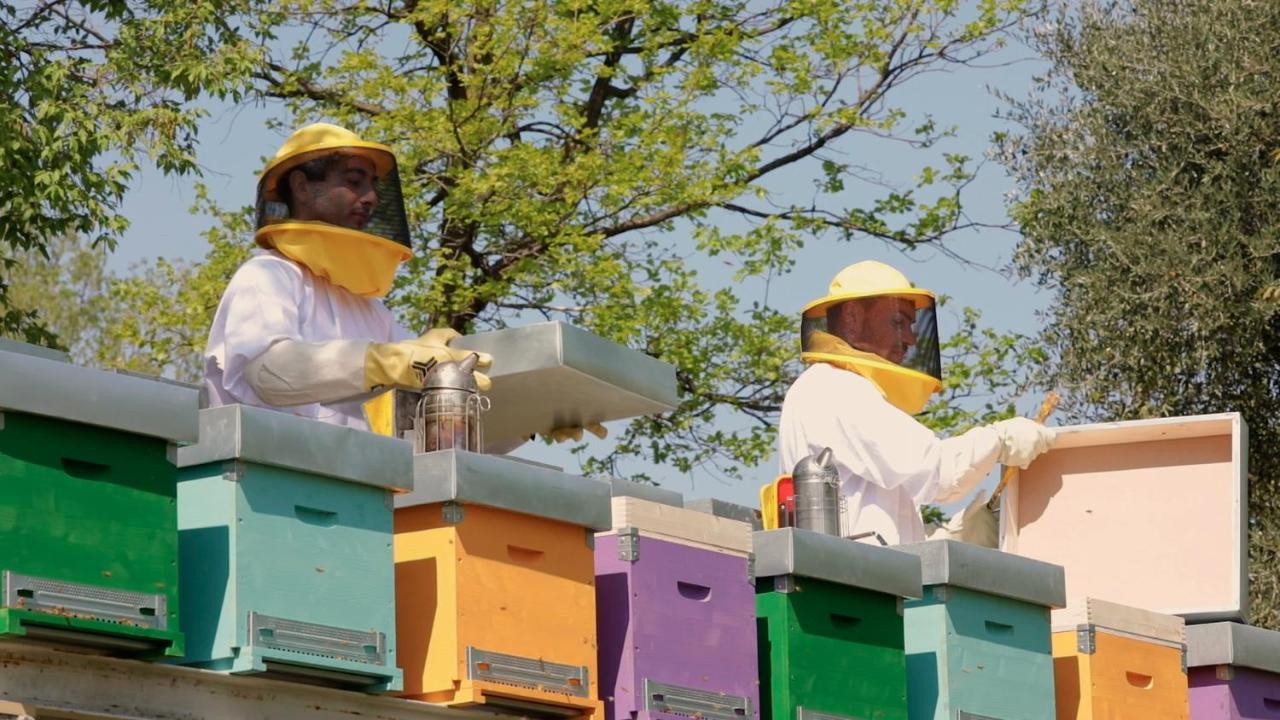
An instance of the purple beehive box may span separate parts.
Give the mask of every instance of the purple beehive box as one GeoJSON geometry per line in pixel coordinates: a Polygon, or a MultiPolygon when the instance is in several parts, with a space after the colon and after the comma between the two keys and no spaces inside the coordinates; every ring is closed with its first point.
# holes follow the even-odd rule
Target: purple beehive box
{"type": "Polygon", "coordinates": [[[1187,657],[1191,720],[1280,720],[1280,633],[1231,622],[1187,626],[1187,657]]]}
{"type": "Polygon", "coordinates": [[[759,706],[754,589],[750,575],[750,525],[645,500],[614,497],[615,531],[597,535],[595,545],[600,688],[607,720],[688,720],[759,720],[759,706]]]}

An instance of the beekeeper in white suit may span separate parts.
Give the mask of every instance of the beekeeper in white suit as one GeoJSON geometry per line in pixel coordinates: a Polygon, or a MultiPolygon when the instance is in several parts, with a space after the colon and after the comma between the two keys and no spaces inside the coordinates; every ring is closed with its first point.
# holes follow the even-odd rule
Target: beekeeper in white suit
{"type": "MultiPolygon", "coordinates": [[[[334,424],[369,429],[361,404],[384,387],[420,387],[417,363],[461,360],[472,352],[448,347],[458,332],[436,328],[417,338],[400,326],[381,299],[390,291],[397,268],[412,254],[395,155],[388,146],[365,141],[347,129],[320,122],[302,128],[289,137],[263,171],[258,184],[255,241],[261,248],[236,271],[223,295],[212,325],[205,353],[205,383],[212,406],[238,403],[268,407],[334,424]]],[[[558,440],[581,436],[582,428],[557,428],[550,435],[558,440]]],[[[491,386],[487,377],[477,371],[477,382],[482,391],[491,386]]],[[[481,352],[478,367],[488,368],[493,359],[481,352]]]]}
{"type": "MultiPolygon", "coordinates": [[[[902,273],[885,263],[866,260],[842,269],[831,282],[827,295],[806,305],[802,312],[802,360],[809,365],[788,390],[782,408],[779,432],[781,470],[787,474],[804,456],[832,447],[840,476],[844,513],[841,524],[845,535],[879,536],[890,545],[926,540],[920,505],[953,502],[972,492],[997,462],[1024,468],[1053,443],[1054,431],[1029,419],[1015,418],[972,429],[956,437],[941,439],[912,417],[923,410],[930,396],[942,388],[934,293],[914,287],[902,273]]],[[[960,539],[995,546],[995,527],[960,530],[960,539]]],[[[986,498],[983,492],[969,505],[973,509],[986,498]]]]}

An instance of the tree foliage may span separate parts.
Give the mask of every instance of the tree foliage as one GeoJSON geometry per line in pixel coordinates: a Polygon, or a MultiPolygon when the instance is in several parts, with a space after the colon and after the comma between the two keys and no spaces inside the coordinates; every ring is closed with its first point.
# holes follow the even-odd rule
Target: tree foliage
{"type": "Polygon", "coordinates": [[[682,400],[677,412],[635,421],[620,433],[609,455],[587,462],[588,469],[625,473],[618,463],[632,456],[685,471],[708,467],[728,477],[766,457],[774,447],[773,426],[795,364],[796,314],[764,302],[766,283],[788,271],[805,241],[883,241],[905,249],[940,242],[952,230],[975,225],[960,210],[959,194],[975,170],[969,157],[919,154],[917,181],[904,187],[878,187],[847,153],[854,143],[897,142],[904,151],[930,147],[950,131],[932,120],[910,124],[895,99],[916,76],[982,58],[1023,11],[1020,0],[964,4],[949,0],[780,0],[763,4],[728,0],[536,0],[529,2],[418,0],[374,4],[344,0],[294,0],[240,14],[235,21],[263,40],[244,91],[281,100],[288,112],[282,128],[327,117],[396,148],[417,250],[391,300],[411,327],[446,325],[467,332],[543,317],[566,320],[676,365],[682,400]],[[721,274],[689,261],[694,256],[715,258],[721,274]]]}
{"type": "MultiPolygon", "coordinates": [[[[16,313],[39,318],[43,327],[77,364],[125,370],[192,383],[200,382],[203,371],[203,351],[214,311],[232,273],[248,257],[249,247],[228,235],[228,228],[244,230],[246,217],[223,217],[224,224],[205,233],[211,249],[203,263],[176,261],[161,258],[136,266],[122,276],[107,270],[107,251],[100,244],[75,236],[58,238],[42,247],[14,254],[14,261],[23,271],[13,276],[7,301],[16,313]]],[[[18,329],[0,330],[0,337],[24,340],[18,329]]]]}
{"type": "MultiPolygon", "coordinates": [[[[952,131],[932,119],[909,121],[898,97],[919,75],[979,61],[1023,14],[1024,0],[775,0],[761,4],[733,0],[460,0],[325,0],[74,3],[54,0],[30,8],[14,37],[26,41],[40,22],[71,63],[74,93],[20,80],[12,90],[67,116],[34,110],[22,120],[43,134],[23,147],[60,142],[59,133],[87,140],[66,158],[33,157],[12,172],[79,172],[87,185],[68,205],[85,237],[119,233],[118,199],[143,147],[168,171],[192,171],[193,100],[277,102],[279,129],[327,118],[396,148],[416,249],[390,301],[411,328],[447,325],[469,332],[545,317],[566,320],[676,365],[682,401],[675,413],[636,420],[618,434],[607,456],[587,460],[588,469],[630,474],[620,465],[631,457],[687,471],[705,467],[730,477],[770,455],[777,412],[797,365],[795,309],[769,305],[767,289],[807,242],[842,242],[880,242],[904,249],[941,244],[951,231],[977,225],[961,212],[960,194],[975,172],[972,160],[934,147],[952,131]],[[903,159],[890,175],[916,179],[894,185],[864,168],[852,152],[876,143],[893,143],[903,159]]],[[[196,375],[208,319],[228,275],[250,246],[242,211],[208,208],[223,219],[206,262],[191,266],[163,261],[111,282],[109,297],[129,310],[115,317],[95,351],[103,363],[185,377],[196,375]]],[[[45,223],[21,247],[39,247],[60,225],[45,223]]],[[[69,186],[48,181],[45,196],[69,186]]]]}
{"type": "Polygon", "coordinates": [[[1249,425],[1251,568],[1254,623],[1280,628],[1280,436],[1280,203],[1280,119],[1275,102],[1280,90],[1280,4],[1263,0],[1090,2],[1069,5],[1031,40],[1053,65],[1029,100],[1012,101],[1012,114],[1025,130],[1004,140],[1002,153],[1021,190],[1012,212],[1024,235],[1015,257],[1019,269],[1056,293],[1042,338],[1053,356],[1046,382],[1065,388],[1075,418],[1124,419],[1229,411],[1242,411],[1249,425]]]}
{"type": "MultiPolygon", "coordinates": [[[[6,301],[13,311],[27,317],[38,317],[44,330],[57,340],[57,345],[66,350],[73,361],[82,364],[95,364],[103,329],[111,326],[118,320],[113,315],[120,307],[111,303],[108,294],[112,277],[106,268],[107,250],[99,244],[71,235],[52,239],[41,248],[15,252],[12,259],[21,270],[10,278],[6,301]]],[[[0,331],[0,336],[18,340],[26,338],[20,327],[10,327],[0,331]]]]}
{"type": "Polygon", "coordinates": [[[203,353],[211,324],[222,294],[235,269],[249,257],[251,245],[242,240],[249,234],[251,224],[248,212],[223,212],[209,206],[204,186],[198,186],[198,201],[193,210],[210,213],[219,223],[203,234],[211,247],[202,262],[193,263],[160,259],[139,267],[130,275],[112,278],[107,289],[106,303],[116,311],[111,322],[101,329],[102,341],[95,350],[96,362],[107,367],[118,368],[190,382],[199,382],[203,375],[203,353]]]}
{"type": "Polygon", "coordinates": [[[182,174],[195,170],[195,132],[201,112],[190,103],[201,94],[234,100],[241,96],[226,81],[247,70],[249,44],[223,19],[224,2],[173,3],[161,0],[143,2],[46,0],[28,3],[0,2],[0,179],[0,332],[50,344],[55,340],[32,313],[20,310],[5,299],[18,259],[31,252],[44,257],[49,244],[76,234],[109,249],[128,224],[118,207],[141,158],[166,172],[182,174]]]}

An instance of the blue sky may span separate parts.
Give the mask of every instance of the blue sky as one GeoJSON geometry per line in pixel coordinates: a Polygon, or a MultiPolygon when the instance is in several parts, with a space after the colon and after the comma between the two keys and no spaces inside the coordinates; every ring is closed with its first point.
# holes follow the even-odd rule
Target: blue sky
{"type": "MultiPolygon", "coordinates": [[[[945,338],[955,327],[954,311],[966,304],[982,310],[985,323],[997,329],[1033,333],[1039,328],[1036,313],[1044,308],[1048,298],[1026,282],[1019,283],[997,270],[1006,267],[1017,236],[1006,231],[988,230],[956,234],[946,247],[974,263],[966,265],[930,248],[905,255],[874,240],[847,243],[830,240],[810,242],[797,257],[794,272],[770,283],[768,301],[777,308],[795,308],[820,295],[836,270],[851,262],[872,257],[897,265],[919,285],[953,297],[953,311],[940,314],[940,330],[945,338]]],[[[942,124],[958,126],[957,137],[939,145],[935,151],[963,153],[977,160],[984,158],[992,132],[1008,128],[994,117],[1000,105],[991,88],[1019,97],[1030,88],[1032,74],[1044,67],[1016,44],[989,58],[985,68],[962,67],[914,78],[896,98],[915,120],[931,113],[942,124]]],[[[171,178],[145,167],[125,198],[123,209],[131,224],[108,263],[113,270],[122,273],[135,263],[160,257],[200,260],[207,248],[199,233],[210,225],[208,218],[187,212],[196,197],[191,178],[171,178]]],[[[251,204],[263,157],[274,153],[285,133],[266,128],[266,120],[283,112],[278,106],[213,106],[201,132],[199,159],[212,199],[227,207],[251,204]]],[[[663,485],[691,496],[713,496],[753,505],[757,487],[777,474],[774,459],[750,471],[747,483],[729,483],[705,473],[685,478],[666,471],[659,476],[663,485]]],[[[859,142],[845,148],[857,162],[883,172],[888,179],[905,184],[928,158],[898,144],[859,142]]],[[[989,162],[965,194],[965,210],[974,219],[996,223],[1005,221],[1005,194],[1012,185],[1000,166],[989,162]]],[[[562,449],[530,444],[516,454],[576,470],[577,460],[562,449]]],[[[858,202],[861,190],[851,185],[849,203],[858,202]]],[[[1035,397],[1023,401],[1028,412],[1039,403],[1035,397]]],[[[712,260],[707,260],[709,274],[717,273],[712,260]]]]}

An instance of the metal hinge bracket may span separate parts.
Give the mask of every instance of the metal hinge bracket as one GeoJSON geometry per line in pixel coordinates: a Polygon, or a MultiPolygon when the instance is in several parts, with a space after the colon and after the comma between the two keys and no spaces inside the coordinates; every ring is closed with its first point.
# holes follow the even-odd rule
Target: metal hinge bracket
{"type": "Polygon", "coordinates": [[[617,545],[618,559],[627,562],[635,562],[638,560],[639,530],[634,527],[625,527],[618,530],[617,535],[617,545]]]}
{"type": "Polygon", "coordinates": [[[1092,625],[1082,625],[1077,627],[1077,648],[1079,653],[1086,654],[1093,654],[1096,649],[1096,643],[1095,630],[1092,625]]]}
{"type": "Polygon", "coordinates": [[[451,501],[443,503],[442,510],[443,522],[450,524],[457,524],[462,522],[464,518],[464,507],[459,503],[451,501]]]}

